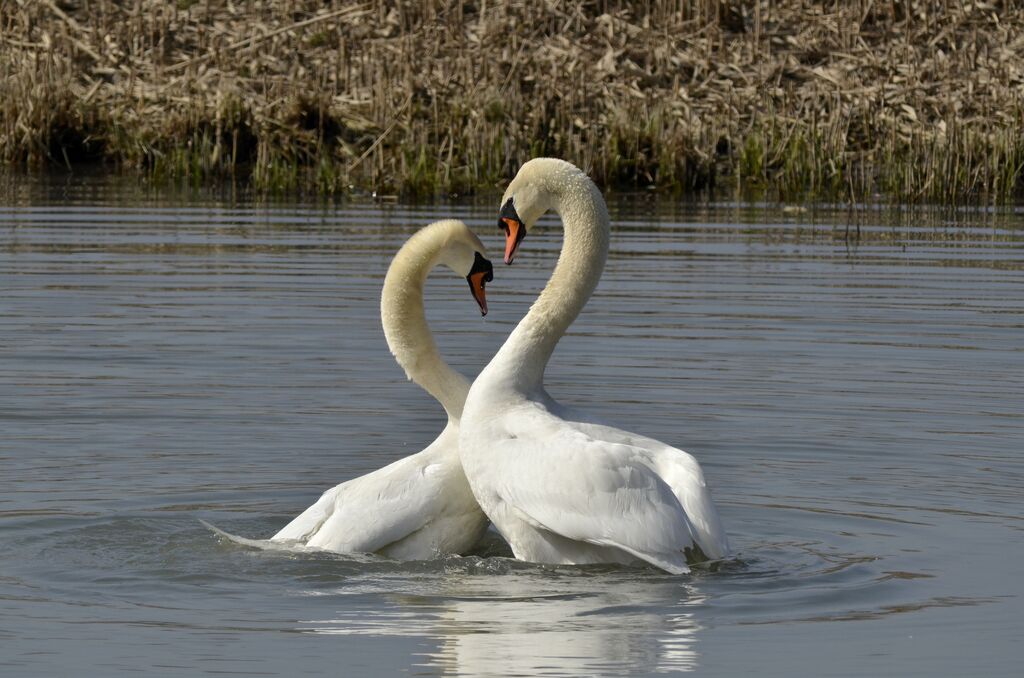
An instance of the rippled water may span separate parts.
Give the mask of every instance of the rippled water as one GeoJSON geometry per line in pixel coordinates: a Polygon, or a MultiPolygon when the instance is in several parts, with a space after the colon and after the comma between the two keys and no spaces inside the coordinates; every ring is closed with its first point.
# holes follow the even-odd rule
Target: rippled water
{"type": "MultiPolygon", "coordinates": [[[[793,215],[770,208],[615,201],[612,255],[598,292],[556,354],[547,376],[553,395],[693,452],[704,465],[738,558],[684,577],[621,567],[542,567],[508,560],[498,544],[477,556],[416,563],[246,548],[214,535],[199,519],[254,538],[270,535],[330,486],[420,449],[441,428],[440,408],[406,381],[385,347],[377,316],[379,287],[392,254],[415,228],[454,215],[475,226],[498,259],[501,246],[493,205],[406,206],[357,201],[343,206],[266,205],[156,196],[87,185],[11,189],[0,222],[0,673],[14,676],[237,673],[245,675],[622,675],[698,670],[704,675],[1013,675],[1021,666],[1024,461],[1024,221],[1016,212],[924,214],[826,209],[793,215]]],[[[525,311],[553,266],[561,231],[532,232],[515,267],[500,267],[489,290],[491,314],[482,321],[462,281],[438,270],[428,288],[428,312],[444,354],[470,375],[479,370],[525,311]]]]}

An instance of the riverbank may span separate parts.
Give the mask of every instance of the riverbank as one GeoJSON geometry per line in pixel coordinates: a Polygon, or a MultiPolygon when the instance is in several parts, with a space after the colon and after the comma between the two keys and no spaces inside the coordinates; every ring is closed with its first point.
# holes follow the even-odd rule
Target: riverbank
{"type": "Polygon", "coordinates": [[[534,154],[563,156],[584,167],[606,188],[651,188],[667,191],[744,190],[788,200],[822,198],[862,201],[878,195],[903,201],[1003,201],[1018,195],[1024,158],[1024,9],[1010,3],[886,2],[860,1],[824,7],[808,2],[652,2],[639,9],[615,2],[370,2],[138,0],[128,3],[42,0],[0,4],[0,161],[11,167],[75,166],[101,162],[163,182],[204,182],[224,178],[249,183],[258,191],[344,192],[352,188],[415,195],[493,190],[534,154]]]}

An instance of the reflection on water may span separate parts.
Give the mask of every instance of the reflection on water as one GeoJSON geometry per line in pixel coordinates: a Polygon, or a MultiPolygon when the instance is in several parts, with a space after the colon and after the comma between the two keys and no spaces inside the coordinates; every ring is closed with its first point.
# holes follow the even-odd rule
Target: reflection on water
{"type": "MultiPolygon", "coordinates": [[[[597,295],[554,355],[546,382],[558,398],[689,450],[702,461],[738,558],[683,578],[630,568],[546,568],[511,561],[494,545],[475,556],[405,564],[374,557],[253,549],[210,533],[198,518],[253,539],[269,537],[328,487],[421,448],[441,427],[437,404],[408,384],[385,347],[377,316],[379,288],[391,255],[416,227],[443,216],[465,218],[496,251],[493,205],[249,205],[207,196],[170,199],[88,184],[16,185],[0,212],[0,671],[16,676],[234,673],[291,676],[297,672],[363,675],[644,675],[697,670],[703,675],[1012,675],[1022,661],[1018,622],[1024,615],[1016,567],[1024,555],[1021,369],[1024,365],[1024,227],[1016,211],[930,212],[823,208],[795,216],[764,206],[690,205],[639,199],[612,201],[615,223],[611,256],[597,295]]],[[[488,318],[481,320],[461,281],[439,273],[429,281],[427,306],[442,352],[471,376],[488,360],[540,290],[559,250],[559,231],[541,227],[517,266],[496,270],[488,318]]]]}
{"type": "Polygon", "coordinates": [[[692,671],[698,666],[697,625],[691,609],[705,600],[695,585],[641,571],[612,571],[590,568],[587,576],[566,576],[553,567],[541,578],[536,573],[466,577],[448,575],[438,591],[429,595],[395,594],[384,586],[379,592],[391,607],[366,615],[356,610],[341,609],[335,618],[305,622],[304,631],[325,634],[390,636],[396,634],[440,639],[438,649],[422,654],[417,663],[441,668],[445,675],[487,676],[556,674],[581,676],[629,671],[647,672],[692,671]]]}

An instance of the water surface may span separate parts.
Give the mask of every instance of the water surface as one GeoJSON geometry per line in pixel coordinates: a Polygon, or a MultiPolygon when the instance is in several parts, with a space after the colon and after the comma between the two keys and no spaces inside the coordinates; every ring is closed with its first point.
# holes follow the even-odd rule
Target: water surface
{"type": "MultiPolygon", "coordinates": [[[[498,260],[502,245],[492,204],[412,206],[357,200],[341,205],[254,204],[219,197],[157,196],[90,183],[9,189],[0,222],[0,674],[21,676],[150,674],[611,675],[698,671],[703,675],[1012,675],[1021,665],[1024,441],[1024,223],[1016,212],[895,213],[879,208],[788,213],[770,206],[698,205],[639,199],[613,201],[615,228],[608,266],[597,293],[557,351],[547,374],[553,395],[688,450],[701,460],[736,552],[736,559],[680,578],[637,567],[540,567],[489,554],[420,562],[255,550],[221,539],[199,524],[201,518],[240,535],[268,537],[329,487],[420,449],[442,426],[441,408],[406,381],[386,349],[377,316],[379,289],[391,255],[418,226],[453,215],[475,226],[498,260]]],[[[561,238],[553,218],[530,235],[515,266],[496,269],[488,317],[482,321],[463,281],[440,269],[428,285],[428,313],[443,353],[470,376],[479,371],[526,310],[552,268],[561,238]]]]}

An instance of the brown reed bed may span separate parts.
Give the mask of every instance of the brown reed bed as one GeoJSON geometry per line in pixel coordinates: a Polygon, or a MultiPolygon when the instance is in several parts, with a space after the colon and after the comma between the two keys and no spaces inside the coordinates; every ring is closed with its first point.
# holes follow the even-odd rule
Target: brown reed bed
{"type": "Polygon", "coordinates": [[[880,196],[905,201],[1005,201],[1018,195],[1024,159],[1024,6],[1011,1],[961,2],[956,0],[742,1],[446,0],[345,2],[338,0],[16,0],[0,3],[0,163],[31,168],[102,161],[164,181],[208,182],[222,177],[251,183],[257,190],[335,193],[354,188],[422,195],[496,188],[532,155],[557,155],[581,164],[605,187],[690,191],[726,189],[762,191],[786,201],[823,197],[862,201],[880,196]]]}

